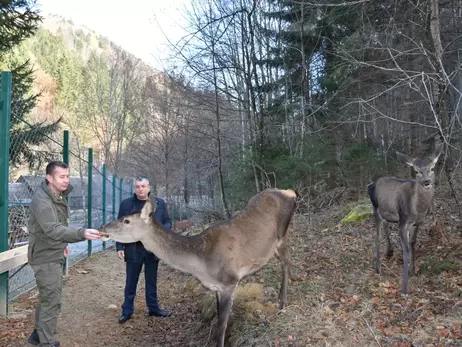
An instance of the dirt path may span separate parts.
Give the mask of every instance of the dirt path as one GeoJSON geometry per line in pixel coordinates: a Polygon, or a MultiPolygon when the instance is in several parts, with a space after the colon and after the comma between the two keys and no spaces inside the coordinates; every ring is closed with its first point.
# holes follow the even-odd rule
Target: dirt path
{"type": "MultiPolygon", "coordinates": [[[[96,255],[78,264],[70,269],[70,273],[64,284],[62,313],[59,320],[56,337],[61,343],[63,347],[106,346],[198,346],[197,342],[189,336],[189,329],[209,334],[201,322],[197,320],[199,315],[194,308],[200,306],[194,303],[195,298],[183,292],[184,285],[191,277],[161,265],[159,271],[159,291],[158,296],[162,306],[171,310],[175,313],[167,319],[145,316],[144,278],[140,278],[138,293],[135,303],[135,310],[132,320],[123,325],[118,325],[118,318],[121,312],[120,305],[123,301],[124,279],[125,281],[124,263],[117,258],[114,250],[105,253],[96,255]]],[[[35,289],[10,307],[10,311],[19,312],[11,314],[10,322],[20,320],[19,329],[32,326],[34,305],[37,300],[37,293],[35,289]]],[[[6,346],[30,346],[29,344],[18,341],[13,341],[6,346]]],[[[25,334],[29,329],[24,329],[25,334]]]]}
{"type": "MultiPolygon", "coordinates": [[[[341,219],[344,211],[338,208],[308,218],[300,215],[294,222],[291,241],[293,262],[287,309],[282,313],[277,310],[277,294],[280,282],[279,263],[275,260],[240,284],[228,336],[230,347],[343,346],[427,346],[462,346],[462,248],[460,244],[460,225],[451,220],[441,220],[444,234],[436,234],[424,230],[419,237],[417,256],[418,276],[410,279],[411,294],[406,297],[400,296],[401,251],[396,233],[392,233],[395,246],[395,257],[383,261],[384,271],[380,277],[373,273],[373,242],[371,221],[331,228],[341,219]]],[[[144,316],[144,280],[141,280],[133,319],[124,325],[118,324],[124,284],[124,263],[118,260],[114,251],[110,250],[82,262],[72,268],[64,286],[64,302],[56,336],[62,343],[62,347],[111,346],[127,347],[138,346],[162,347],[197,346],[210,347],[215,345],[214,332],[215,321],[211,319],[215,309],[214,296],[193,283],[190,276],[171,269],[161,263],[159,275],[159,298],[162,306],[175,312],[170,318],[152,318],[144,316]]],[[[37,294],[33,291],[12,305],[11,310],[16,312],[7,320],[0,320],[0,346],[28,346],[24,341],[32,326],[33,308],[37,294]]]]}

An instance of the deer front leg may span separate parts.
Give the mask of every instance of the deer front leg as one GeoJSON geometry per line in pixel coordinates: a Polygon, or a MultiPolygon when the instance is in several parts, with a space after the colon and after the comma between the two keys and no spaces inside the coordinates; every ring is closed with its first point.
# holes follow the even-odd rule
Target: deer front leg
{"type": "Polygon", "coordinates": [[[223,290],[217,293],[217,314],[218,318],[217,329],[217,347],[224,347],[225,337],[228,320],[231,309],[233,302],[235,289],[236,285],[231,287],[227,287],[223,290]]]}
{"type": "Polygon", "coordinates": [[[415,276],[415,247],[418,231],[419,225],[415,225],[411,227],[410,244],[410,261],[409,276],[415,276]]]}
{"type": "Polygon", "coordinates": [[[374,214],[376,227],[375,248],[376,257],[375,266],[375,270],[377,274],[380,274],[381,263],[380,262],[380,234],[382,226],[384,222],[382,218],[379,214],[377,209],[374,208],[374,214]]]}
{"type": "Polygon", "coordinates": [[[277,255],[281,262],[282,272],[282,280],[280,289],[279,294],[280,309],[284,309],[286,305],[287,301],[288,280],[290,273],[290,253],[286,241],[277,249],[277,255]]]}
{"type": "Polygon", "coordinates": [[[400,231],[400,236],[403,252],[403,262],[402,285],[402,294],[408,294],[408,284],[409,262],[409,232],[411,225],[405,223],[401,223],[399,227],[400,231]]]}

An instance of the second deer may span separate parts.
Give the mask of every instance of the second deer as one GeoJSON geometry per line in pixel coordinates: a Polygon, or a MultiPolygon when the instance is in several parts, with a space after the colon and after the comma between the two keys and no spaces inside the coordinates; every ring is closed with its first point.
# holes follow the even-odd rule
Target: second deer
{"type": "MultiPolygon", "coordinates": [[[[435,179],[434,168],[442,152],[443,144],[438,142],[430,155],[423,158],[411,158],[397,151],[397,156],[416,171],[416,180],[400,179],[393,177],[382,177],[368,185],[368,191],[373,207],[376,226],[375,248],[376,256],[375,268],[376,273],[380,273],[380,233],[384,222],[398,223],[403,255],[402,294],[408,294],[408,275],[414,276],[415,270],[415,245],[419,226],[424,220],[431,208],[435,190],[435,179]]],[[[384,227],[387,244],[387,256],[392,257],[393,251],[389,234],[389,229],[384,227]]]]}

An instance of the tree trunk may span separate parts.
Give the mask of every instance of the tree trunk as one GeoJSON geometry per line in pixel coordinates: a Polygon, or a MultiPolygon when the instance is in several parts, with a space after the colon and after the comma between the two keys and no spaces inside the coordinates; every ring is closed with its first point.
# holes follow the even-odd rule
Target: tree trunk
{"type": "Polygon", "coordinates": [[[453,194],[454,199],[458,208],[459,215],[462,215],[462,213],[456,192],[453,186],[452,178],[453,162],[451,147],[448,139],[446,139],[445,133],[448,133],[449,119],[447,109],[447,103],[449,95],[447,85],[446,77],[443,65],[443,48],[441,40],[441,33],[439,5],[439,0],[430,0],[430,31],[434,48],[434,64],[438,78],[438,83],[434,90],[434,104],[435,120],[439,129],[440,137],[446,140],[446,149],[447,155],[444,164],[444,169],[453,194]]]}

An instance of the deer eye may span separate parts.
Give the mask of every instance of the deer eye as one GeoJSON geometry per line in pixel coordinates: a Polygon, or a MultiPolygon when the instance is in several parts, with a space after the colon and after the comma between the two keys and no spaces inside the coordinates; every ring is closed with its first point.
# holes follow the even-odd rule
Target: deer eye
{"type": "Polygon", "coordinates": [[[130,220],[126,219],[124,220],[124,224],[129,224],[130,222],[130,220]]]}

